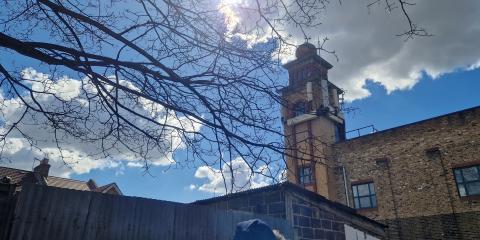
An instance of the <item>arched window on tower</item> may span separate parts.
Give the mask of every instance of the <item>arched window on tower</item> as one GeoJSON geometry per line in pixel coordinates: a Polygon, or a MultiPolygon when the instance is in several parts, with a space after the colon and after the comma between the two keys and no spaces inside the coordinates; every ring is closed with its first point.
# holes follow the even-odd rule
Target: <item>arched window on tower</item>
{"type": "Polygon", "coordinates": [[[300,102],[299,102],[295,104],[294,103],[293,110],[293,117],[295,117],[305,114],[307,111],[306,107],[306,103],[302,101],[300,102]]]}

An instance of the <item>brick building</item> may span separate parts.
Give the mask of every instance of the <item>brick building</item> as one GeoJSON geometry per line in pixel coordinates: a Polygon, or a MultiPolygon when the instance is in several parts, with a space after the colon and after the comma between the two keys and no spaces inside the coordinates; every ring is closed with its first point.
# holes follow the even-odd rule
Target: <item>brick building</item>
{"type": "Polygon", "coordinates": [[[288,174],[289,181],[334,201],[356,208],[358,213],[388,225],[387,237],[391,239],[480,239],[480,107],[465,110],[347,140],[345,136],[345,123],[340,107],[341,89],[329,82],[327,72],[332,66],[318,55],[314,46],[306,42],[297,49],[295,60],[286,64],[285,68],[289,71],[289,85],[280,91],[286,103],[282,109],[282,115],[286,137],[288,174]]]}

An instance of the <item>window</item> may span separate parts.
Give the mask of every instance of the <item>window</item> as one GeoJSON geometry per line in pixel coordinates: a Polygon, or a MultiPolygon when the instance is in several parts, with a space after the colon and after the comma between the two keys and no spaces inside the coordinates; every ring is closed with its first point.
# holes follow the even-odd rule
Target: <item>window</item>
{"type": "Polygon", "coordinates": [[[375,190],[373,182],[369,182],[371,183],[368,183],[352,185],[353,196],[354,200],[354,204],[356,209],[370,208],[374,208],[377,207],[375,190]]]}
{"type": "Polygon", "coordinates": [[[306,113],[306,106],[305,102],[298,102],[300,103],[296,103],[293,108],[294,116],[294,117],[299,116],[306,113]]]}
{"type": "Polygon", "coordinates": [[[339,125],[337,123],[334,127],[334,132],[335,142],[339,142],[343,140],[344,140],[343,138],[342,129],[344,128],[339,125]]]}
{"type": "Polygon", "coordinates": [[[313,183],[313,178],[312,169],[309,165],[309,167],[301,167],[299,173],[299,180],[301,184],[309,184],[313,183]]]}
{"type": "Polygon", "coordinates": [[[480,165],[475,165],[477,166],[472,166],[454,169],[455,180],[457,185],[458,192],[461,197],[472,196],[480,196],[480,165]]]}

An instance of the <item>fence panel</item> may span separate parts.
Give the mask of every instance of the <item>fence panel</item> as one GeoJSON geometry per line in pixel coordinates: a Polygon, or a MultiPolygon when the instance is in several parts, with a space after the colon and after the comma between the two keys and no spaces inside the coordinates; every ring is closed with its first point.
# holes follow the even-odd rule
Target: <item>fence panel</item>
{"type": "Polygon", "coordinates": [[[11,227],[12,222],[14,215],[14,209],[16,201],[16,198],[13,196],[2,196],[0,199],[0,240],[7,240],[11,227]]]}
{"type": "Polygon", "coordinates": [[[138,240],[142,239],[171,240],[231,240],[238,222],[254,218],[259,218],[267,222],[274,228],[282,231],[290,240],[292,231],[286,220],[243,212],[219,210],[206,206],[201,206],[132,197],[121,196],[33,185],[25,185],[20,194],[15,210],[10,240],[29,240],[38,239],[61,240],[67,239],[98,240],[138,240]]]}

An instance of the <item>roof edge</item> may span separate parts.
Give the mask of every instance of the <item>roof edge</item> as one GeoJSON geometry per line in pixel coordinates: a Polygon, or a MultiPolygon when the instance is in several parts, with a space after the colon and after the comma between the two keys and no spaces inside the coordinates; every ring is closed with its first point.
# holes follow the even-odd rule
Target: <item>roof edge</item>
{"type": "Polygon", "coordinates": [[[366,138],[371,136],[373,135],[377,135],[386,133],[403,128],[409,127],[418,124],[425,123],[431,121],[437,120],[442,118],[451,116],[468,112],[473,112],[477,110],[480,110],[480,105],[472,107],[457,111],[444,114],[421,120],[405,124],[390,128],[382,130],[372,133],[353,138],[347,139],[344,141],[338,143],[340,144],[346,142],[348,142],[366,138]]]}
{"type": "Polygon", "coordinates": [[[326,67],[328,70],[332,68],[334,66],[317,54],[315,55],[307,56],[307,57],[299,59],[298,58],[288,62],[282,65],[284,68],[288,70],[292,65],[304,62],[310,59],[314,59],[314,60],[319,62],[322,66],[326,67]]]}
{"type": "Polygon", "coordinates": [[[208,199],[198,200],[189,204],[206,204],[238,197],[241,196],[260,192],[265,191],[271,191],[278,190],[283,188],[285,189],[287,188],[306,196],[315,200],[324,202],[330,205],[334,208],[345,213],[353,215],[363,220],[365,220],[371,223],[379,226],[385,228],[388,226],[379,222],[364,216],[360,214],[354,209],[345,205],[328,199],[323,196],[311,191],[305,189],[297,185],[287,181],[287,182],[280,183],[254,189],[247,190],[239,192],[211,198],[208,199]]]}
{"type": "Polygon", "coordinates": [[[99,192],[104,193],[105,193],[109,191],[112,188],[114,188],[119,194],[123,196],[124,195],[118,186],[115,182],[114,182],[107,184],[103,186],[98,187],[97,189],[98,189],[102,190],[99,192]]]}

